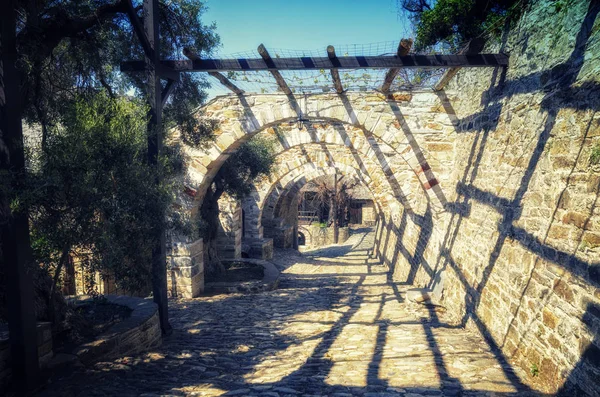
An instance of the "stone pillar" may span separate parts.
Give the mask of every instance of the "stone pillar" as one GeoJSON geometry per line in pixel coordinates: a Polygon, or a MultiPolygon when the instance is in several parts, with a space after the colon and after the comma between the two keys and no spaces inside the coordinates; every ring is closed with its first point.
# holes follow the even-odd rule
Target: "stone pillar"
{"type": "Polygon", "coordinates": [[[170,251],[167,257],[167,277],[168,289],[171,296],[183,298],[193,298],[199,296],[204,290],[204,269],[203,240],[199,239],[191,243],[173,243],[170,251]]]}
{"type": "Polygon", "coordinates": [[[220,259],[240,259],[242,248],[242,209],[239,201],[232,198],[225,194],[218,200],[219,210],[219,216],[220,224],[217,236],[217,253],[220,259]]]}

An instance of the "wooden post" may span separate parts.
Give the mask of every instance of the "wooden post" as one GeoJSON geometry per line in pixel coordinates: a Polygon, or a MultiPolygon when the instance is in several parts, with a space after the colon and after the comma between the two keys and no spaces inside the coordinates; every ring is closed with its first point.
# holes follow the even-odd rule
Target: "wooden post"
{"type": "MultiPolygon", "coordinates": [[[[159,20],[158,22],[159,8],[159,0],[144,0],[143,7],[145,33],[149,43],[153,50],[146,58],[146,63],[148,78],[148,101],[150,105],[150,118],[148,124],[148,156],[149,164],[157,170],[160,166],[159,158],[162,147],[162,89],[159,72],[160,53],[159,20]]],[[[159,317],[162,333],[166,336],[173,331],[168,320],[168,308],[166,266],[166,237],[164,228],[156,229],[152,246],[152,280],[153,300],[158,306],[159,317]]],[[[161,183],[159,171],[154,181],[157,185],[161,183]]]]}
{"type": "Polygon", "coordinates": [[[333,202],[334,222],[333,221],[334,228],[334,243],[337,244],[339,239],[338,218],[338,185],[337,170],[336,168],[334,175],[334,198],[333,202]]]}
{"type": "Polygon", "coordinates": [[[267,65],[281,90],[287,95],[292,95],[292,92],[285,80],[278,70],[275,69],[275,65],[271,57],[266,48],[263,44],[260,44],[257,50],[267,65]]]}
{"type": "MultiPolygon", "coordinates": [[[[384,82],[381,88],[382,92],[387,94],[389,92],[391,85],[401,69],[395,68],[391,68],[387,73],[384,79],[384,82]]],[[[402,39],[399,45],[397,52],[397,56],[399,57],[408,55],[413,43],[413,39],[402,39]]]]}
{"type": "MultiPolygon", "coordinates": [[[[31,277],[31,267],[35,265],[32,260],[27,209],[20,209],[15,213],[11,207],[11,202],[14,196],[4,191],[0,193],[0,235],[2,258],[6,283],[6,299],[12,366],[13,380],[19,395],[26,395],[38,385],[39,377],[36,324],[33,285],[31,277]]],[[[25,169],[24,149],[21,113],[20,75],[16,65],[18,57],[16,46],[16,0],[5,0],[0,2],[0,62],[0,172],[16,176],[11,186],[18,189],[25,169]]]]}
{"type": "MultiPolygon", "coordinates": [[[[330,70],[334,85],[337,93],[340,94],[344,91],[341,81],[338,69],[332,69],[330,70]]],[[[327,48],[328,56],[332,64],[336,68],[340,66],[339,60],[336,55],[334,46],[330,45],[327,48]]]]}

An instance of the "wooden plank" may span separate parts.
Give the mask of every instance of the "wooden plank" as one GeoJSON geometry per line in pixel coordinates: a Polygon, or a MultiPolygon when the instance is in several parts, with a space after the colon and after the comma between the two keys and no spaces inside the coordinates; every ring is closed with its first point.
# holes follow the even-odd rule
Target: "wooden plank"
{"type": "MultiPolygon", "coordinates": [[[[26,396],[39,385],[39,376],[35,301],[31,267],[38,265],[33,260],[31,251],[28,212],[26,208],[15,211],[11,209],[12,195],[0,193],[0,240],[2,244],[1,251],[5,284],[6,312],[8,323],[12,376],[17,395],[26,396]]],[[[0,54],[0,148],[0,172],[4,175],[24,175],[26,170],[22,126],[21,70],[17,67],[18,59],[16,32],[18,0],[5,0],[0,2],[0,36],[2,40],[2,50],[0,54]]],[[[17,190],[22,181],[16,178],[12,184],[17,190]]]]}
{"type": "Polygon", "coordinates": [[[163,109],[168,99],[172,92],[176,87],[178,82],[177,82],[173,80],[168,80],[166,85],[164,89],[162,90],[161,95],[161,106],[163,109]]]}
{"type": "Polygon", "coordinates": [[[283,92],[287,95],[292,95],[292,92],[282,75],[281,75],[277,69],[279,69],[275,64],[272,59],[264,45],[260,44],[258,48],[258,51],[267,66],[268,66],[269,70],[274,77],[278,85],[283,92]]]}
{"type": "MultiPolygon", "coordinates": [[[[470,41],[468,45],[463,51],[459,52],[460,55],[465,54],[469,55],[478,53],[483,50],[483,47],[486,41],[480,38],[477,38],[470,41]]],[[[447,70],[433,89],[435,91],[439,91],[443,90],[450,80],[457,74],[461,67],[455,67],[447,70]]]]}
{"type": "MultiPolygon", "coordinates": [[[[400,68],[391,68],[386,74],[384,81],[380,90],[384,93],[388,93],[392,84],[394,80],[400,72],[400,68]]],[[[397,57],[402,57],[407,56],[411,48],[413,43],[413,39],[401,39],[397,52],[397,57]]]]}
{"type": "MultiPolygon", "coordinates": [[[[164,60],[160,63],[178,72],[209,72],[242,71],[310,70],[331,69],[379,69],[402,68],[441,68],[464,67],[488,67],[507,66],[509,57],[505,54],[475,54],[471,55],[410,55],[398,57],[394,56],[346,56],[338,58],[340,64],[336,68],[328,57],[280,58],[271,59],[269,66],[264,59],[216,59],[186,60],[164,60]]],[[[138,72],[146,70],[144,61],[129,61],[121,63],[121,72],[138,72]]]]}
{"type": "Polygon", "coordinates": [[[139,19],[134,8],[131,0],[126,0],[125,2],[127,6],[127,14],[134,30],[143,48],[146,57],[151,58],[153,57],[153,49],[151,45],[145,32],[144,27],[142,23],[139,19]]]}
{"type": "MultiPolygon", "coordinates": [[[[233,92],[237,95],[243,95],[244,91],[239,88],[234,84],[226,77],[222,74],[218,72],[208,72],[209,75],[218,79],[220,83],[233,92]]],[[[200,57],[191,49],[186,47],[183,51],[184,55],[193,61],[196,60],[200,60],[200,57]]]]}
{"type": "MultiPolygon", "coordinates": [[[[344,90],[341,81],[338,69],[332,68],[330,70],[336,91],[339,94],[343,93],[344,90]]],[[[335,66],[339,66],[340,63],[335,52],[334,46],[330,45],[327,48],[328,56],[331,62],[335,66]]]]}
{"type": "Polygon", "coordinates": [[[208,74],[218,79],[220,83],[233,92],[237,95],[243,95],[244,91],[239,88],[235,85],[226,77],[222,74],[218,72],[208,72],[208,74]]]}

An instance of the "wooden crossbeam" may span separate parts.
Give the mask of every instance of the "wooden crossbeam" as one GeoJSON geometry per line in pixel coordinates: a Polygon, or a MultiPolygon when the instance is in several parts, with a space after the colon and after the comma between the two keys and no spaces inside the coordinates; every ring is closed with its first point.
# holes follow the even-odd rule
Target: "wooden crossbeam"
{"type": "MultiPolygon", "coordinates": [[[[390,56],[349,56],[339,57],[339,66],[334,66],[328,57],[273,58],[268,65],[264,59],[212,59],[188,60],[164,60],[160,63],[178,72],[213,72],[236,71],[267,71],[290,70],[350,69],[379,69],[402,68],[441,68],[464,67],[488,67],[507,66],[509,57],[504,54],[476,54],[468,55],[424,55],[390,56]]],[[[145,70],[144,61],[129,61],[121,63],[121,72],[139,72],[145,70]]]]}
{"type": "MultiPolygon", "coordinates": [[[[339,94],[343,93],[344,90],[341,81],[338,69],[332,68],[330,70],[336,91],[339,94]]],[[[339,67],[340,63],[335,52],[334,46],[330,45],[327,48],[328,56],[331,62],[335,67],[339,67]]]]}
{"type": "MultiPolygon", "coordinates": [[[[483,50],[483,47],[485,43],[485,39],[477,38],[471,40],[465,49],[458,53],[461,55],[464,54],[468,55],[472,54],[476,54],[483,50]]],[[[448,69],[440,79],[438,83],[434,86],[433,91],[439,91],[443,90],[448,83],[458,72],[462,68],[458,67],[453,67],[455,68],[448,69]]]]}
{"type": "MultiPolygon", "coordinates": [[[[391,68],[386,74],[384,81],[380,90],[384,93],[388,93],[392,84],[394,80],[400,72],[400,68],[391,68]]],[[[398,57],[402,57],[407,56],[411,48],[413,43],[413,39],[402,39],[398,47],[397,54],[398,57]]]]}
{"type": "Polygon", "coordinates": [[[148,58],[152,58],[154,51],[145,33],[144,26],[138,17],[134,8],[131,0],[126,0],[127,9],[127,13],[130,21],[138,38],[143,49],[145,54],[148,58]]]}
{"type": "Polygon", "coordinates": [[[290,89],[282,75],[281,75],[277,69],[279,69],[275,64],[273,60],[264,45],[260,44],[258,48],[258,51],[265,63],[269,68],[269,70],[274,77],[278,85],[281,89],[286,95],[291,95],[292,93],[291,89],[290,89]]]}
{"type": "MultiPolygon", "coordinates": [[[[239,88],[234,84],[225,76],[219,72],[210,71],[208,74],[218,79],[220,83],[233,92],[237,95],[241,95],[245,92],[239,88]]],[[[201,59],[194,51],[186,47],[183,51],[184,55],[194,62],[201,59]]]]}

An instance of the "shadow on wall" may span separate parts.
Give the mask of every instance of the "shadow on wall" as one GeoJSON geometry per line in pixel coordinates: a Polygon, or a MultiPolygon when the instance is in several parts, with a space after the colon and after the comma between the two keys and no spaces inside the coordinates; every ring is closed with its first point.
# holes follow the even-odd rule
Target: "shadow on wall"
{"type": "MultiPolygon", "coordinates": [[[[543,348],[539,354],[525,341],[534,339],[532,326],[542,315],[542,310],[550,303],[558,288],[566,283],[568,274],[576,275],[592,288],[600,288],[600,263],[582,260],[571,251],[556,248],[547,243],[558,212],[568,199],[568,189],[574,182],[577,165],[585,161],[582,156],[594,123],[594,115],[600,108],[600,85],[595,82],[575,83],[584,62],[584,54],[600,9],[600,2],[595,0],[590,3],[576,38],[573,52],[566,61],[547,70],[505,81],[505,76],[497,70],[493,74],[490,87],[482,96],[482,111],[459,119],[445,94],[438,93],[446,111],[454,122],[458,134],[474,134],[471,148],[462,177],[456,186],[457,200],[446,204],[446,209],[450,214],[441,246],[429,246],[432,226],[431,218],[427,213],[420,218],[406,210],[398,223],[381,217],[377,237],[377,252],[398,276],[398,267],[408,263],[409,273],[399,281],[413,283],[417,272],[424,271],[433,281],[433,274],[447,267],[462,286],[464,293],[463,315],[459,322],[460,326],[465,326],[472,322],[485,338],[502,364],[508,365],[506,355],[517,359],[523,367],[536,364],[540,374],[531,379],[531,383],[549,393],[562,386],[561,393],[568,395],[575,393],[600,394],[600,351],[598,337],[600,326],[600,311],[597,304],[590,302],[581,320],[580,329],[588,329],[595,337],[582,352],[580,360],[567,378],[568,369],[555,363],[551,347],[543,348]],[[530,151],[528,161],[524,154],[519,160],[525,170],[514,190],[514,198],[507,198],[475,186],[475,180],[480,185],[487,185],[481,178],[477,180],[479,169],[485,162],[486,149],[490,150],[489,136],[496,131],[503,109],[503,102],[518,95],[535,93],[541,91],[546,94],[540,102],[540,111],[547,115],[530,151]],[[530,187],[534,174],[545,153],[560,111],[567,108],[589,112],[589,123],[585,126],[579,148],[553,212],[548,218],[550,225],[541,237],[518,225],[522,218],[523,200],[530,187]],[[518,304],[510,307],[510,312],[505,313],[491,301],[482,300],[491,276],[504,250],[510,250],[514,244],[534,255],[534,261],[522,286],[516,283],[509,286],[518,293],[518,304]],[[488,207],[498,214],[500,220],[495,228],[489,254],[484,254],[487,248],[474,246],[466,250],[457,244],[464,244],[463,233],[472,233],[471,213],[474,205],[488,207]],[[534,307],[525,307],[526,295],[533,296],[532,285],[541,270],[553,267],[555,276],[536,298],[534,307]],[[484,267],[475,269],[475,274],[465,272],[463,262],[474,253],[487,255],[484,267]],[[419,237],[412,247],[406,247],[402,242],[405,237],[408,219],[420,227],[419,237]],[[517,329],[515,325],[521,312],[525,314],[527,326],[517,329]],[[504,332],[491,322],[504,321],[504,317],[511,320],[504,332]],[[435,263],[433,267],[424,257],[435,263]],[[493,313],[482,318],[482,313],[493,313]],[[389,247],[393,240],[396,246],[389,247]]],[[[586,207],[587,215],[581,222],[583,230],[597,209],[599,185],[592,181],[587,185],[595,199],[586,207]]],[[[405,132],[407,127],[397,105],[390,103],[391,108],[405,132]]],[[[584,231],[578,232],[576,248],[582,242],[584,231]]],[[[471,256],[470,261],[479,262],[481,258],[471,256]]]]}

